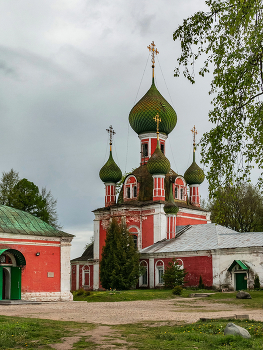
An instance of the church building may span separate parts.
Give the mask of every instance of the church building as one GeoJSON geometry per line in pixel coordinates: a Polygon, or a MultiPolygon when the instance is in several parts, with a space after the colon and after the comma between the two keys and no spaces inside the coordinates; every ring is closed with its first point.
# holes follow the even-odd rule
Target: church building
{"type": "MultiPolygon", "coordinates": [[[[106,231],[113,216],[120,222],[124,222],[134,239],[135,243],[140,251],[163,240],[173,239],[178,231],[188,225],[195,225],[206,224],[210,222],[210,213],[200,207],[200,200],[199,187],[204,180],[204,172],[195,162],[195,142],[196,128],[192,130],[194,136],[193,155],[193,162],[183,175],[179,175],[170,167],[170,163],[166,156],[166,140],[176,125],[177,121],[177,116],[175,111],[156,88],[154,79],[155,57],[158,52],[153,41],[148,47],[152,55],[152,82],[150,88],[131,110],[129,116],[129,122],[131,127],[138,135],[140,142],[140,166],[128,175],[125,179],[117,200],[116,198],[116,183],[122,179],[122,172],[113,159],[112,150],[112,138],[115,133],[111,125],[107,130],[110,135],[110,149],[108,161],[101,169],[99,175],[105,187],[105,206],[94,210],[94,243],[84,252],[82,256],[71,261],[71,287],[73,291],[82,287],[96,290],[101,288],[99,277],[99,263],[106,236],[106,231]]],[[[158,283],[149,285],[147,276],[145,276],[140,286],[155,287],[158,283]]],[[[141,264],[147,264],[144,258],[141,264]]]]}
{"type": "Polygon", "coordinates": [[[40,219],[26,212],[13,208],[2,205],[0,205],[0,302],[14,300],[49,301],[67,301],[73,299],[70,289],[70,252],[71,242],[74,236],[65,232],[57,230],[40,219]]]}

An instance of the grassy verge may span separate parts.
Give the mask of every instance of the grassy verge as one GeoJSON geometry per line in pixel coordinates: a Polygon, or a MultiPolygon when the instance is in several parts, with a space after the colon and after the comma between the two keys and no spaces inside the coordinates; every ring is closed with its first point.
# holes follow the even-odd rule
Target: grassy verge
{"type": "Polygon", "coordinates": [[[157,327],[151,326],[145,326],[142,324],[138,324],[124,325],[120,327],[123,334],[132,347],[139,350],[162,350],[177,349],[175,350],[192,349],[206,350],[233,349],[244,350],[251,349],[262,350],[263,332],[263,323],[261,322],[233,320],[234,323],[247,329],[250,333],[252,337],[251,339],[246,339],[236,336],[224,336],[223,332],[225,327],[230,320],[226,320],[222,321],[218,320],[217,321],[207,322],[198,322],[194,324],[171,326],[161,326],[157,327]]]}
{"type": "MultiPolygon", "coordinates": [[[[118,291],[95,291],[90,293],[90,295],[76,295],[76,292],[73,292],[74,300],[76,301],[99,302],[107,302],[128,301],[143,300],[166,299],[173,299],[179,297],[173,295],[171,290],[163,289],[154,289],[140,290],[136,290],[118,291]]],[[[219,292],[216,293],[212,290],[200,290],[184,289],[181,298],[186,298],[185,300],[187,303],[187,298],[190,294],[195,293],[213,293],[209,298],[205,297],[203,299],[208,301],[212,301],[224,303],[229,304],[241,305],[247,308],[257,309],[262,308],[263,304],[263,291],[249,291],[253,299],[236,299],[236,292],[227,293],[223,293],[219,292]]]]}
{"type": "Polygon", "coordinates": [[[81,296],[76,295],[76,292],[73,292],[74,301],[78,301],[97,302],[105,302],[128,301],[142,300],[165,299],[170,299],[175,297],[170,290],[160,289],[153,289],[141,290],[137,290],[115,291],[97,291],[91,292],[90,296],[80,295],[81,296]]]}
{"type": "MultiPolygon", "coordinates": [[[[0,315],[0,349],[8,350],[17,348],[20,349],[52,349],[48,344],[57,343],[61,342],[61,338],[75,334],[79,329],[79,324],[75,322],[67,322],[47,320],[33,319],[14,317],[9,317],[0,315]]],[[[95,326],[89,324],[85,324],[85,329],[91,329],[95,326]]]]}

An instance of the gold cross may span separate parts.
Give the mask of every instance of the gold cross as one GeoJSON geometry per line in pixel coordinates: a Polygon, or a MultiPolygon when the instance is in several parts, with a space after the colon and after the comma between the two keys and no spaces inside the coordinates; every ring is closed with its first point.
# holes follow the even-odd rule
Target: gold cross
{"type": "Polygon", "coordinates": [[[154,121],[157,123],[157,139],[159,139],[159,124],[161,121],[161,117],[160,119],[158,112],[157,114],[154,118],[153,116],[154,121]]]}
{"type": "Polygon", "coordinates": [[[193,134],[193,140],[194,152],[195,150],[196,141],[195,136],[197,135],[197,131],[195,127],[195,124],[192,130],[191,128],[191,130],[193,134]]]}
{"type": "Polygon", "coordinates": [[[153,76],[154,78],[154,74],[155,60],[155,55],[159,54],[159,50],[158,52],[157,48],[155,49],[156,44],[155,46],[154,41],[152,41],[152,43],[148,46],[147,47],[151,53],[152,54],[152,58],[151,62],[152,61],[153,76]]]}
{"type": "Polygon", "coordinates": [[[110,150],[111,148],[113,135],[115,135],[116,134],[111,124],[108,130],[107,128],[106,131],[109,133],[110,137],[110,150]]]}

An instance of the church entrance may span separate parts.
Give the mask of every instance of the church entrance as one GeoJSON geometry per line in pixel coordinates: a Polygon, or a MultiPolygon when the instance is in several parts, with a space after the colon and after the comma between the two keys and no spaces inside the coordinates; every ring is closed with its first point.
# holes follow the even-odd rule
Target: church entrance
{"type": "Polygon", "coordinates": [[[0,249],[0,300],[6,300],[10,299],[17,300],[21,299],[21,277],[22,267],[26,265],[25,259],[22,253],[16,250],[12,249],[0,249]]]}

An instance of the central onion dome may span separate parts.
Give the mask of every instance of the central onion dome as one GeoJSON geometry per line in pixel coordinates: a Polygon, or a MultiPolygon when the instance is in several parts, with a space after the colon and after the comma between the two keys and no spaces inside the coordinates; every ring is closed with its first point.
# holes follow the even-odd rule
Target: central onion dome
{"type": "Polygon", "coordinates": [[[116,183],[121,180],[122,176],[122,173],[120,169],[116,163],[115,162],[112,156],[112,151],[110,151],[109,159],[108,160],[104,166],[101,169],[99,173],[100,179],[105,183],[116,183]]]}
{"type": "Polygon", "coordinates": [[[156,149],[147,163],[147,168],[150,174],[155,175],[162,174],[164,175],[168,173],[170,169],[170,163],[168,159],[165,156],[160,149],[159,142],[159,140],[158,139],[156,149]]]}
{"type": "Polygon", "coordinates": [[[176,113],[172,107],[164,98],[157,89],[154,82],[154,78],[153,77],[151,87],[147,92],[132,109],[129,115],[129,121],[130,125],[135,132],[139,134],[150,132],[156,132],[156,125],[153,119],[156,115],[158,113],[162,121],[160,125],[160,133],[168,135],[174,128],[177,122],[177,117],[176,113]]]}

